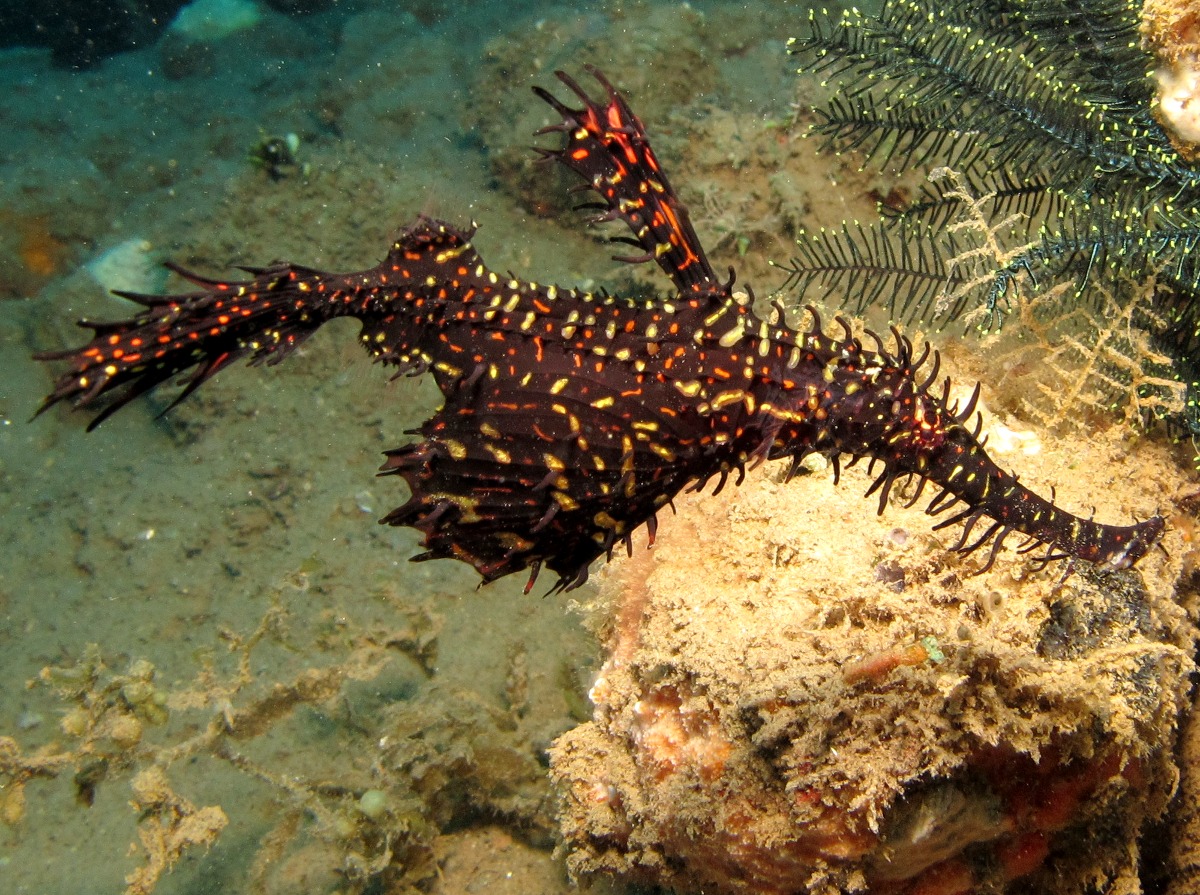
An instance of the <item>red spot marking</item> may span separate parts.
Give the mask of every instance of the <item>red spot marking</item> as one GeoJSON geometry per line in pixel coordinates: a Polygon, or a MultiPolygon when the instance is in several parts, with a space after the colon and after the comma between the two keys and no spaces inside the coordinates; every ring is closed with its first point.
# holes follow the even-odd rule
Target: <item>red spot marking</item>
{"type": "Polygon", "coordinates": [[[135,363],[142,358],[140,353],[133,353],[135,354],[130,354],[125,357],[125,362],[129,364],[135,363]]]}
{"type": "Polygon", "coordinates": [[[539,312],[543,314],[549,314],[551,310],[549,306],[545,304],[538,299],[534,299],[532,303],[539,312]]]}
{"type": "Polygon", "coordinates": [[[502,332],[493,332],[490,337],[494,340],[499,341],[505,341],[505,334],[502,332]]]}
{"type": "Polygon", "coordinates": [[[108,340],[109,345],[115,345],[119,343],[120,339],[119,335],[111,335],[108,340]]]}
{"type": "Polygon", "coordinates": [[[590,153],[586,148],[581,147],[571,152],[571,158],[578,161],[582,161],[588,157],[590,153]]]}
{"type": "Polygon", "coordinates": [[[119,348],[112,351],[112,359],[118,359],[124,355],[124,351],[119,348]]]}
{"type": "Polygon", "coordinates": [[[227,325],[230,321],[231,318],[227,315],[221,315],[217,318],[220,325],[227,325]]]}
{"type": "Polygon", "coordinates": [[[534,337],[532,340],[536,348],[536,361],[539,363],[543,362],[543,345],[541,337],[534,337]]]}

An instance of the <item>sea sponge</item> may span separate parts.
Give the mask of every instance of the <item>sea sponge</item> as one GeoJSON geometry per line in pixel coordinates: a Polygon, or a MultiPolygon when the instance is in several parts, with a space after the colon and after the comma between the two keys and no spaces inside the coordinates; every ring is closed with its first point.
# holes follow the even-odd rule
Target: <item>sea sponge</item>
{"type": "MultiPolygon", "coordinates": [[[[561,826],[570,871],[577,877],[605,875],[671,889],[740,895],[964,893],[1007,890],[1014,879],[1045,895],[1079,895],[1099,880],[1120,881],[1111,891],[1136,888],[1138,831],[1165,811],[1178,774],[1173,755],[1177,721],[1187,705],[1194,629],[1174,600],[1184,552],[1178,533],[1134,570],[1107,572],[1080,564],[1064,582],[1062,567],[1041,569],[1007,551],[985,575],[971,575],[984,559],[948,553],[956,533],[934,533],[920,508],[889,507],[880,519],[860,496],[872,479],[856,466],[834,487],[830,470],[786,482],[768,465],[719,498],[686,496],[678,515],[662,521],[653,551],[638,551],[605,578],[607,660],[593,688],[594,719],[561,737],[551,751],[552,773],[562,795],[561,826]]],[[[1168,452],[1150,444],[1128,445],[1114,432],[1074,446],[1044,439],[1045,476],[1065,482],[1058,496],[1066,504],[1106,503],[1109,514],[1149,513],[1154,501],[1186,487],[1168,452]],[[1111,470],[1137,466],[1139,482],[1122,487],[1111,470]]]]}
{"type": "Polygon", "coordinates": [[[142,294],[159,294],[165,286],[168,278],[168,270],[164,266],[152,243],[136,236],[110,248],[87,262],[84,266],[88,273],[107,291],[124,291],[142,294]]]}
{"type": "Polygon", "coordinates": [[[190,42],[202,43],[216,41],[242,30],[255,26],[262,18],[262,8],[253,0],[194,0],[179,10],[169,27],[169,32],[190,42]]]}
{"type": "Polygon", "coordinates": [[[1187,162],[1200,161],[1200,11],[1191,0],[1145,0],[1142,11],[1142,30],[1144,44],[1161,60],[1155,74],[1158,85],[1156,116],[1167,131],[1176,149],[1187,162]]]}

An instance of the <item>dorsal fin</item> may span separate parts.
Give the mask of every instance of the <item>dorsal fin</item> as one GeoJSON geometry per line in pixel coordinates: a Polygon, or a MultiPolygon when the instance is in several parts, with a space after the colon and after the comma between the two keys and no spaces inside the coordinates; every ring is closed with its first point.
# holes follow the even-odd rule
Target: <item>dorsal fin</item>
{"type": "Polygon", "coordinates": [[[563,116],[563,124],[547,126],[537,133],[561,132],[567,135],[562,149],[537,148],[545,157],[555,159],[582,177],[600,196],[607,211],[595,218],[596,222],[621,219],[629,226],[643,255],[617,258],[633,262],[656,261],[681,293],[721,291],[724,287],[711,267],[692,225],[685,205],[679,199],[659,165],[642,124],[621,95],[596,68],[587,65],[586,70],[602,84],[608,95],[607,105],[596,102],[569,76],[560,70],[555,75],[583,101],[583,109],[571,109],[543,88],[533,87],[534,92],[563,116]]]}

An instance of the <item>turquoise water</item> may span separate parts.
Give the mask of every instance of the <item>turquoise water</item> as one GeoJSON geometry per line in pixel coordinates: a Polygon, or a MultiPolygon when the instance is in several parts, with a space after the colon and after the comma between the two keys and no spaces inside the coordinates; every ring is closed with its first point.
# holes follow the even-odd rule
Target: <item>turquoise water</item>
{"type": "MultiPolygon", "coordinates": [[[[229,718],[309,668],[332,668],[367,654],[392,661],[241,738],[166,763],[177,794],[197,806],[221,805],[229,821],[213,847],[188,849],[157,892],[331,891],[349,878],[365,886],[418,881],[432,892],[470,891],[484,879],[497,891],[556,892],[571,888],[552,852],[553,804],[538,772],[547,743],[578,720],[598,647],[578,608],[593,592],[544,599],[508,579],[481,590],[470,567],[449,561],[411,565],[417,534],[374,524],[406,498],[399,480],[373,478],[383,450],[397,445],[438,406],[432,383],[390,377],[359,352],[352,325],[329,326],[283,366],[229,369],[164,418],[165,397],[140,400],[88,435],[85,415],[60,407],[29,423],[55,371],[29,356],[81,342],[74,318],[122,318],[132,306],[104,289],[179,289],[156,265],[168,259],[210,275],[229,276],[233,266],[283,259],[335,271],[373,266],[395,232],[421,212],[480,227],[475,243],[492,268],[565,285],[643,289],[653,276],[609,261],[610,250],[562,208],[564,177],[531,163],[531,132],[552,120],[529,86],[557,87],[552,70],[596,64],[633,97],[720,267],[737,262],[743,279],[770,285],[765,259],[787,255],[785,230],[801,212],[779,197],[804,196],[806,170],[781,179],[766,151],[786,151],[769,133],[791,117],[794,86],[782,45],[805,8],[785,3],[399,4],[363,1],[296,18],[265,10],[241,31],[195,38],[170,30],[148,45],[76,72],[53,66],[47,50],[11,48],[0,52],[4,100],[0,158],[0,501],[0,736],[11,735],[25,755],[59,755],[80,745],[61,726],[74,703],[46,685],[26,687],[46,666],[76,667],[94,643],[106,666],[91,690],[92,705],[128,705],[126,674],[137,659],[154,664],[153,688],[169,705],[169,722],[145,727],[141,743],[124,751],[98,732],[87,754],[26,786],[23,818],[0,830],[0,891],[116,893],[140,862],[130,784],[134,774],[220,717],[229,718]],[[276,605],[283,614],[249,656],[247,679],[235,688],[238,648],[276,605]],[[261,161],[268,143],[295,151],[272,172],[261,161]],[[392,813],[372,819],[367,791],[383,791],[392,813]],[[414,761],[447,783],[411,786],[414,761]],[[262,848],[272,829],[285,844],[278,854],[262,848]],[[385,860],[385,830],[397,855],[385,860]]],[[[847,209],[836,201],[825,214],[838,221],[847,209]]],[[[9,787],[9,819],[23,813],[9,787]]]]}

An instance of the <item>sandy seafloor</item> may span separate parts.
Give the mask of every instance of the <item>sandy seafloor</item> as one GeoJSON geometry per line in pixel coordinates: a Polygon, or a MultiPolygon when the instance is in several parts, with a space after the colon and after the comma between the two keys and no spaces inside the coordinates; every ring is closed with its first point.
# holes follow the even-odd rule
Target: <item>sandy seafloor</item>
{"type": "MultiPolygon", "coordinates": [[[[596,63],[631,94],[720,269],[731,263],[764,293],[780,280],[764,262],[788,256],[787,228],[870,214],[870,175],[851,177],[785,131],[797,89],[783,46],[807,16],[803,3],[396,4],[364,1],[300,20],[270,14],[255,28],[201,48],[160,45],[116,57],[87,72],[56,71],[42,51],[0,53],[0,316],[0,729],[30,751],[59,742],[63,703],[45,688],[26,688],[44,666],[70,664],[93,642],[117,672],[139,657],[153,662],[163,691],[188,689],[208,657],[229,672],[228,632],[249,635],[276,599],[288,609],[287,632],[254,653],[255,687],[292,679],[302,668],[343,662],[357,638],[435,616],[438,648],[423,668],[401,649],[381,675],[320,708],[305,707],[245,748],[256,762],[285,777],[360,785],[371,776],[377,716],[396,702],[446,699],[514,718],[533,755],[579,720],[580,700],[599,662],[597,645],[576,607],[592,590],[561,597],[522,596],[520,579],[477,589],[474,571],[456,562],[409,564],[418,536],[374,522],[407,496],[399,480],[372,478],[384,449],[395,446],[438,405],[432,383],[390,378],[360,353],[351,322],[327,327],[282,367],[231,368],[164,419],[162,397],[137,402],[89,435],[85,416],[62,408],[27,422],[53,379],[29,354],[80,342],[72,320],[128,315],[81,266],[128,239],[147,240],[154,254],[213,275],[279,258],[335,271],[375,265],[393,233],[421,212],[480,227],[474,243],[490,265],[544,282],[614,288],[655,280],[609,260],[610,248],[557,208],[565,178],[524,166],[533,128],[553,122],[529,85],[556,86],[551,69],[596,63]],[[276,182],[247,158],[263,136],[299,136],[299,168],[276,182]]],[[[29,784],[24,821],[0,832],[0,892],[117,893],[136,861],[127,776],[102,783],[91,808],[78,805],[69,776],[29,784]]],[[[189,852],[157,889],[163,893],[243,892],[260,842],[282,811],[279,790],[202,755],[170,770],[177,790],[198,805],[221,804],[231,821],[213,849],[189,852]]],[[[562,892],[571,888],[542,828],[530,831],[528,804],[510,814],[462,811],[447,822],[435,892],[562,892]]],[[[147,731],[146,742],[172,742],[209,716],[202,712],[147,731]]]]}

